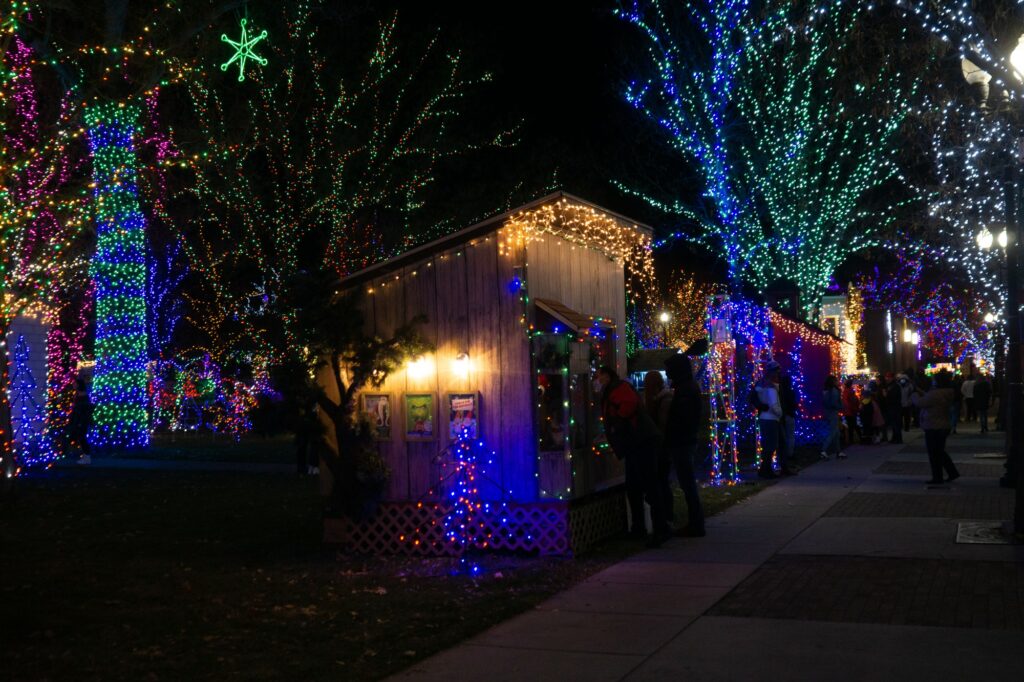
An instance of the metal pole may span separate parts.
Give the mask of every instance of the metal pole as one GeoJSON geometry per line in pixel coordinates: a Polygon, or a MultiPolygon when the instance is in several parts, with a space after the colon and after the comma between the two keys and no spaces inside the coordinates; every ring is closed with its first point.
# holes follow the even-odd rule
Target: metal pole
{"type": "Polygon", "coordinates": [[[1006,247],[1007,325],[1006,400],[1007,409],[1006,418],[1006,457],[1016,484],[1016,494],[1014,520],[1014,532],[1024,534],[1024,468],[1020,462],[1022,429],[1021,416],[1021,396],[1022,380],[1020,351],[1021,347],[1020,304],[1019,298],[1020,230],[1016,185],[1016,154],[1012,154],[1004,175],[1007,222],[1007,231],[1010,238],[1006,247]]]}

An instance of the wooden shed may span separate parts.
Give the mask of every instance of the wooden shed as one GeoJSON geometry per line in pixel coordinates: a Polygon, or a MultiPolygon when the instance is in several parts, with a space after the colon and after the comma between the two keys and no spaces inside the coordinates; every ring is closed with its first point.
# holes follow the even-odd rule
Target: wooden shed
{"type": "Polygon", "coordinates": [[[429,526],[444,488],[445,452],[458,430],[467,427],[494,452],[493,463],[483,467],[479,493],[517,527],[509,548],[566,554],[603,534],[621,529],[625,516],[621,492],[622,466],[600,443],[599,411],[591,389],[592,370],[606,363],[625,373],[626,300],[632,290],[651,282],[650,228],[560,191],[356,273],[344,280],[343,288],[362,287],[368,330],[383,337],[417,314],[428,318],[424,333],[436,349],[390,377],[382,388],[360,395],[360,407],[376,424],[379,451],[391,470],[385,502],[375,520],[358,525],[344,519],[327,520],[326,538],[375,551],[444,552],[441,538],[419,538],[414,547],[404,541],[429,526]]]}

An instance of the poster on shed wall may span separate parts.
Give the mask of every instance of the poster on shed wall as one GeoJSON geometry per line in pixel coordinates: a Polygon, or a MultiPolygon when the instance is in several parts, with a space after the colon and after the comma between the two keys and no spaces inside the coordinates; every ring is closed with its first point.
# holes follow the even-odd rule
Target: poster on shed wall
{"type": "Polygon", "coordinates": [[[370,420],[375,440],[390,440],[392,436],[392,407],[390,394],[381,394],[365,393],[361,395],[362,401],[362,411],[370,420]]]}
{"type": "Polygon", "coordinates": [[[464,433],[470,438],[479,438],[479,393],[448,394],[449,420],[449,438],[454,441],[464,433]]]}
{"type": "Polygon", "coordinates": [[[430,441],[436,439],[435,420],[435,396],[431,393],[426,394],[406,394],[404,415],[405,421],[405,439],[413,441],[430,441]]]}

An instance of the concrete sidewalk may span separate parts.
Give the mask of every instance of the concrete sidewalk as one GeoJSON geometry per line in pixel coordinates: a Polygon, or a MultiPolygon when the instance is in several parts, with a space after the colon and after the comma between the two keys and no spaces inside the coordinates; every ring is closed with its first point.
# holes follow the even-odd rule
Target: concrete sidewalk
{"type": "Polygon", "coordinates": [[[399,680],[485,679],[490,680],[661,680],[685,676],[703,680],[952,680],[965,679],[1020,680],[1024,675],[1024,546],[955,544],[957,521],[971,518],[992,519],[1012,507],[1013,493],[996,487],[1001,461],[989,457],[1001,449],[1001,434],[953,436],[947,449],[963,468],[963,477],[946,488],[926,488],[926,459],[916,430],[904,446],[852,447],[848,459],[819,463],[708,520],[707,538],[674,540],[611,567],[540,605],[394,677],[399,680]],[[965,510],[976,516],[948,517],[965,510]]]}

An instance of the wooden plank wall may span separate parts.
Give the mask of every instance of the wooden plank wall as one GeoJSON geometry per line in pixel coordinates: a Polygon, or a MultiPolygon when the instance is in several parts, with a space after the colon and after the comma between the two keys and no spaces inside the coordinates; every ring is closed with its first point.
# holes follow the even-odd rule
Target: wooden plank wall
{"type": "MultiPolygon", "coordinates": [[[[551,235],[545,235],[542,240],[531,242],[528,248],[528,277],[530,297],[553,299],[582,314],[601,317],[612,320],[616,326],[616,370],[623,376],[626,369],[625,330],[625,291],[623,267],[594,250],[579,246],[551,235]]],[[[540,486],[542,490],[564,490],[572,484],[576,496],[592,492],[597,484],[621,475],[621,463],[605,457],[599,461],[589,452],[576,454],[578,461],[571,462],[559,453],[544,453],[540,467],[540,486]]]]}
{"type": "Polygon", "coordinates": [[[525,247],[497,258],[497,277],[498,325],[497,334],[500,393],[500,437],[498,442],[502,456],[502,484],[507,495],[518,501],[531,501],[539,498],[537,463],[537,434],[535,420],[533,380],[529,344],[521,319],[524,312],[519,293],[509,288],[515,277],[514,267],[527,264],[525,247]]]}
{"type": "Polygon", "coordinates": [[[422,313],[429,319],[422,331],[437,349],[428,358],[427,376],[415,377],[405,368],[388,378],[381,390],[393,396],[393,432],[391,440],[379,442],[379,448],[392,473],[387,494],[389,500],[416,500],[429,498],[446,472],[438,457],[448,445],[448,393],[479,392],[481,401],[480,430],[483,442],[497,454],[493,465],[481,467],[479,486],[483,499],[536,500],[536,456],[532,424],[530,360],[525,331],[520,323],[521,311],[518,295],[508,289],[516,261],[498,253],[497,237],[492,233],[468,245],[438,254],[402,270],[399,280],[391,273],[365,285],[375,293],[367,297],[367,320],[373,333],[386,338],[399,325],[422,313]],[[425,392],[436,395],[435,441],[404,441],[404,394],[425,392]],[[469,356],[469,372],[463,375],[453,370],[456,356],[465,351],[469,356]]]}

